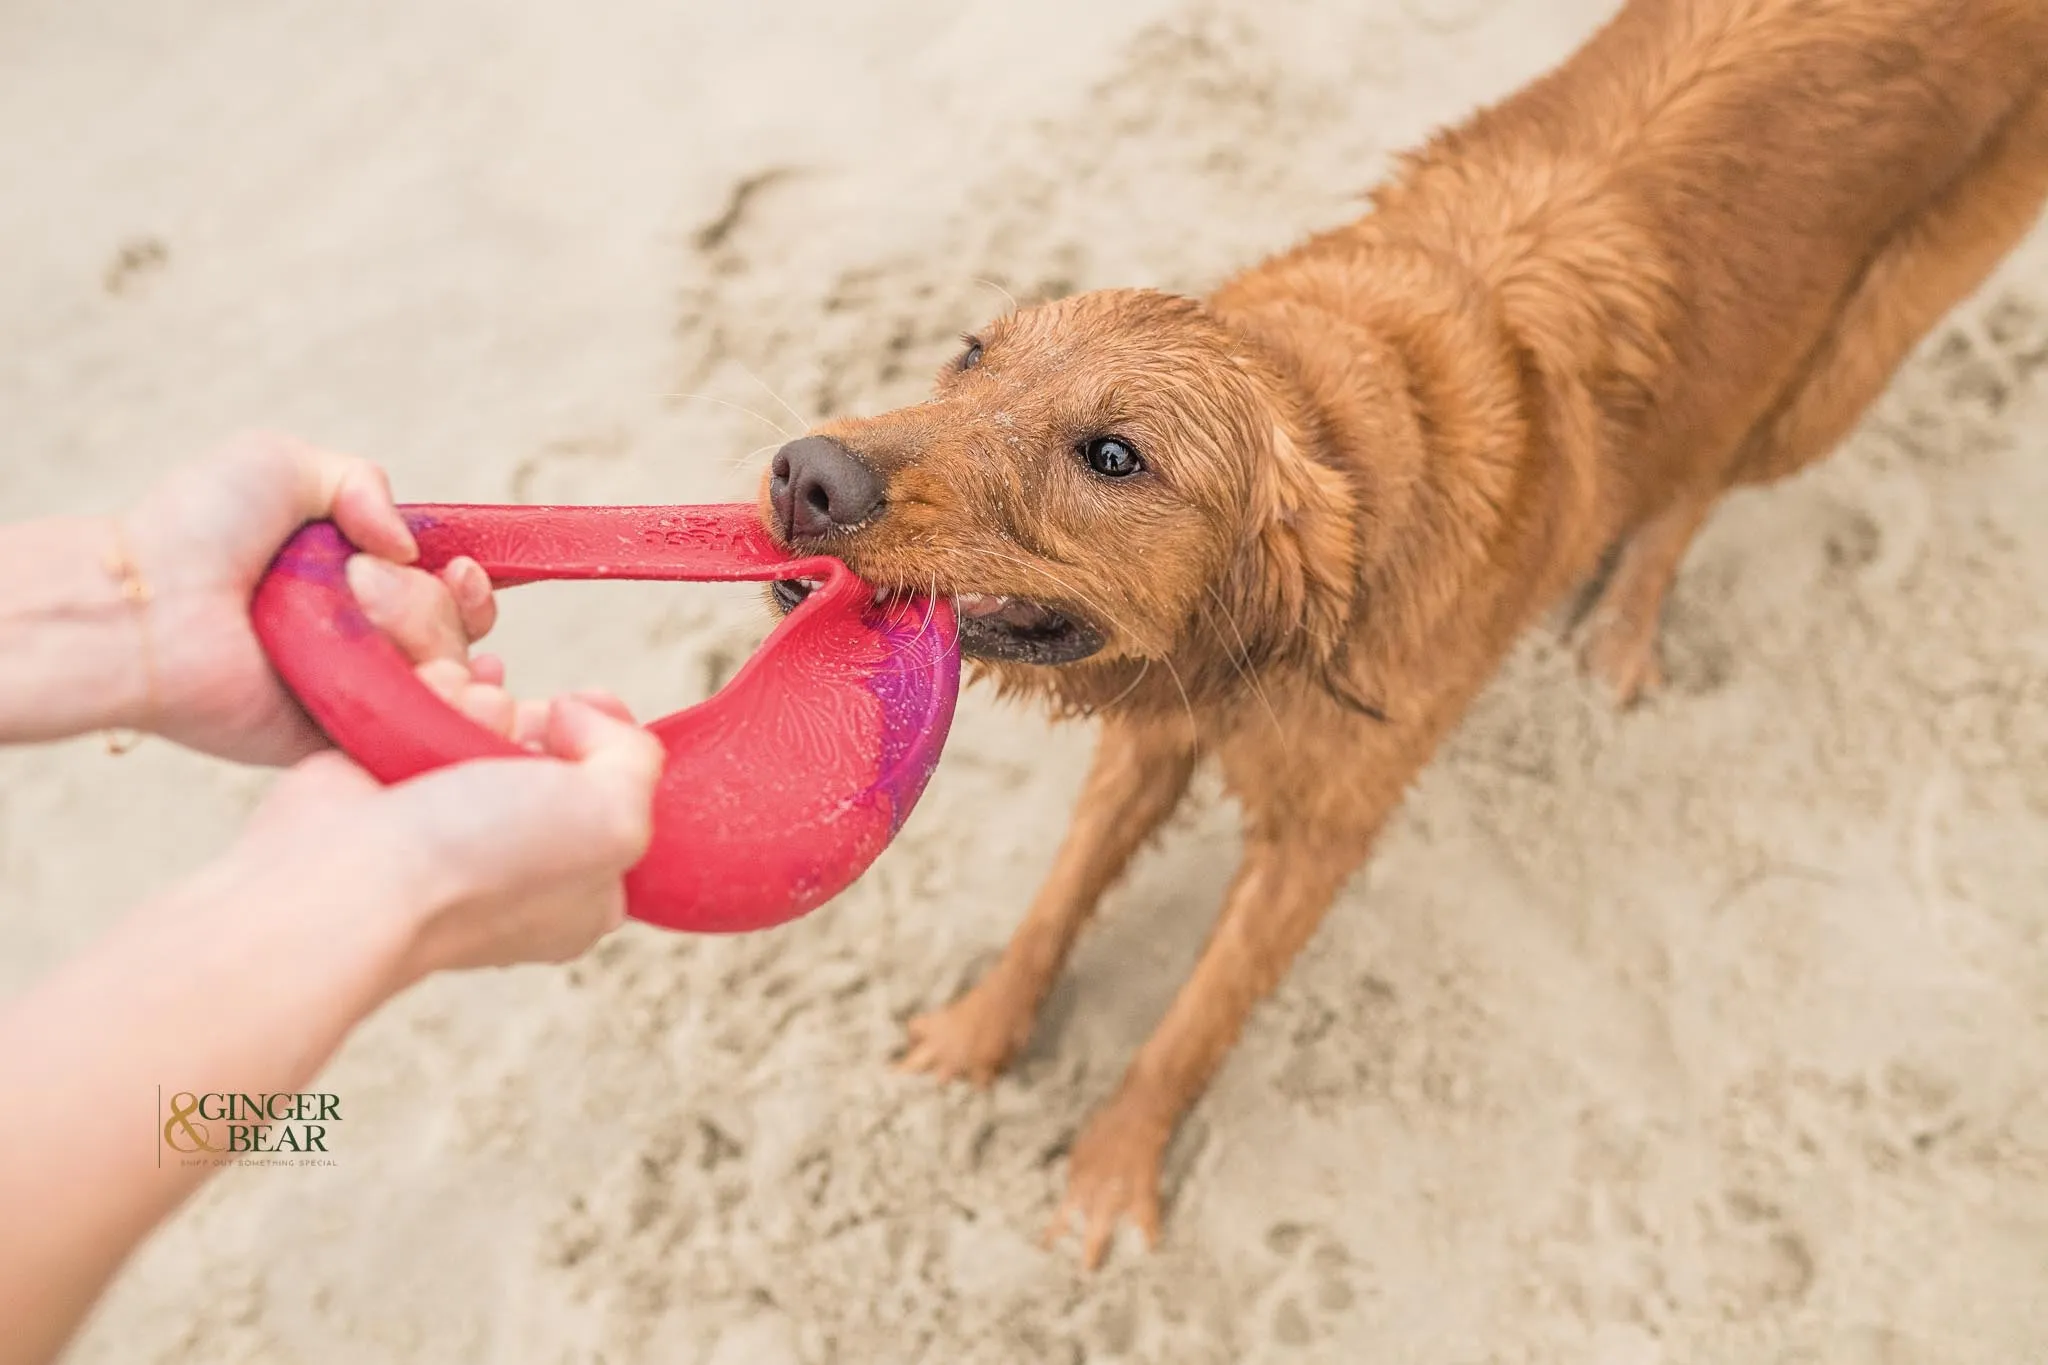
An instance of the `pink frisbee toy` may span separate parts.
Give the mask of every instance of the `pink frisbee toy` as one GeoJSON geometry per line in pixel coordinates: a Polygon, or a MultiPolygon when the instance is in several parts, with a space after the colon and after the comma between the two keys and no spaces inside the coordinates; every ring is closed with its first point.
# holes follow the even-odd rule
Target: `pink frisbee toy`
{"type": "MultiPolygon", "coordinates": [[[[873,588],[834,558],[793,556],[770,540],[751,504],[714,506],[572,507],[417,505],[400,508],[421,545],[420,567],[434,569],[463,554],[479,562],[496,586],[569,579],[716,581],[822,580],[715,697],[649,725],[666,749],[650,849],[626,879],[630,915],[675,931],[740,933],[798,918],[844,889],[872,863],[914,807],[940,756],[957,700],[960,665],[955,617],[948,601],[901,597],[876,602],[873,588]]],[[[252,610],[256,633],[286,685],[335,744],[387,784],[455,762],[526,752],[456,712],[416,678],[407,657],[365,617],[344,580],[351,547],[330,521],[307,525],[284,547],[256,591],[252,610]]]]}

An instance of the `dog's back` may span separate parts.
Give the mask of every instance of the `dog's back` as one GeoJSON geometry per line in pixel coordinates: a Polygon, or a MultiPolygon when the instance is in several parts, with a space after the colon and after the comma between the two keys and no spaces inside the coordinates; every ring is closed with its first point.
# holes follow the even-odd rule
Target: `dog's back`
{"type": "MultiPolygon", "coordinates": [[[[1293,256],[1310,271],[1369,242],[1417,245],[1474,273],[1546,371],[1588,385],[1611,446],[1626,457],[1605,479],[1623,522],[1651,514],[1662,491],[1707,477],[1729,482],[1745,436],[1786,396],[1873,264],[2016,122],[2048,101],[2048,5],[2038,0],[1635,0],[1562,67],[1411,155],[1364,223],[1318,238],[1293,256]]],[[[2038,196],[2026,185],[2009,197],[2016,230],[2037,211],[2038,196]]],[[[1971,211],[1994,215],[2000,206],[1977,195],[1971,211]]]]}

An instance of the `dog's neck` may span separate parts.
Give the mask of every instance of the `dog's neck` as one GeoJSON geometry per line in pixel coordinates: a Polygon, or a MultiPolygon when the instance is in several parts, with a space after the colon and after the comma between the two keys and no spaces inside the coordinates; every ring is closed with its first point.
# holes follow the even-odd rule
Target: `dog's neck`
{"type": "Polygon", "coordinates": [[[1254,341],[1274,376],[1276,400],[1304,457],[1343,473],[1351,496],[1345,512],[1355,549],[1356,585],[1345,637],[1344,673],[1355,694],[1378,698],[1392,721],[1423,721],[1422,708],[1447,717],[1479,686],[1530,616],[1584,578],[1610,535],[1614,420],[1588,380],[1605,370],[1598,327],[1563,336],[1532,323],[1519,292],[1536,284],[1548,298],[1573,299],[1578,311],[1597,316],[1606,309],[1598,285],[1542,243],[1473,243],[1455,252],[1419,243],[1397,211],[1377,214],[1248,272],[1219,291],[1213,306],[1231,326],[1254,341]]]}

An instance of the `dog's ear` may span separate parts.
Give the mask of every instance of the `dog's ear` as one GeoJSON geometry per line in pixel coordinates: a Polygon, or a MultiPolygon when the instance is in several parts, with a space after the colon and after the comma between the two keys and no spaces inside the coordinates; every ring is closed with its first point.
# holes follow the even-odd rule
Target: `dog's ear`
{"type": "Polygon", "coordinates": [[[1325,675],[1340,666],[1351,621],[1358,579],[1357,508],[1352,490],[1339,472],[1310,458],[1277,422],[1270,426],[1270,450],[1253,462],[1244,538],[1220,594],[1237,636],[1219,643],[1242,650],[1250,667],[1283,660],[1325,675]]]}

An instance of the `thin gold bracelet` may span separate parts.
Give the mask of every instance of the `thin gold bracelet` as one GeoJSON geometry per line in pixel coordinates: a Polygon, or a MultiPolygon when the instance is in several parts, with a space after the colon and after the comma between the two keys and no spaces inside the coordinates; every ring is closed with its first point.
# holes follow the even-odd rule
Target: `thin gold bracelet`
{"type": "MultiPolygon", "coordinates": [[[[129,549],[124,526],[119,516],[108,519],[115,547],[105,563],[110,575],[115,579],[122,597],[134,611],[140,639],[145,688],[141,719],[145,724],[156,708],[156,674],[153,644],[149,627],[147,608],[153,597],[153,591],[129,549]]],[[[104,737],[108,752],[116,757],[131,752],[140,742],[143,734],[133,731],[109,730],[104,737]]]]}

